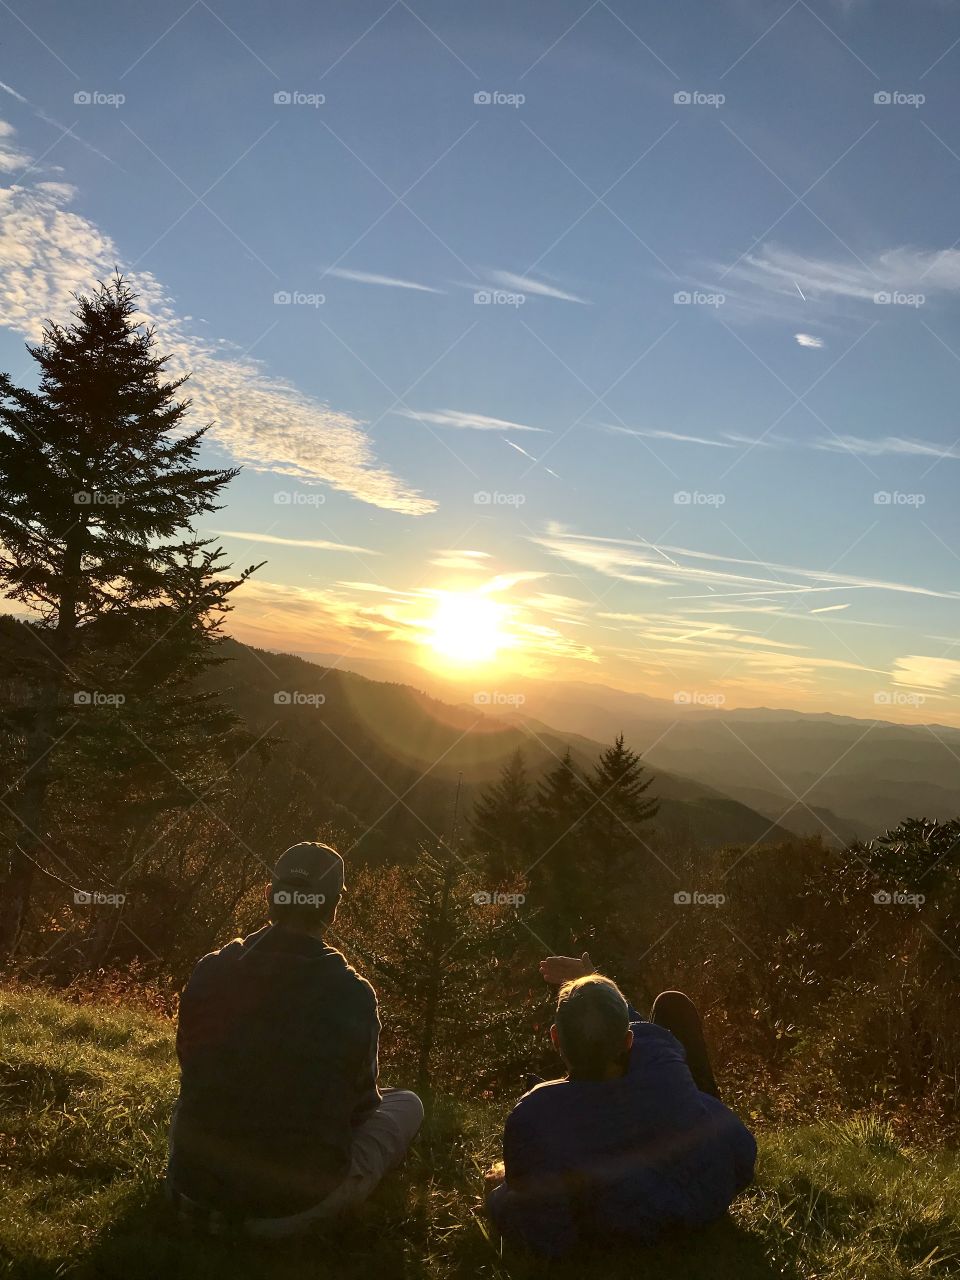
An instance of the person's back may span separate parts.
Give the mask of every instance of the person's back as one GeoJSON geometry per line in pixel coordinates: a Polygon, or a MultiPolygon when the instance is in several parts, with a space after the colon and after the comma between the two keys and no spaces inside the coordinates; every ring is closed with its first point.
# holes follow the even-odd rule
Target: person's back
{"type": "Polygon", "coordinates": [[[683,1046],[669,1029],[640,1019],[609,980],[589,978],[563,988],[557,1022],[561,1024],[563,1000],[581,986],[581,1009],[567,1011],[568,1044],[554,1027],[554,1039],[572,1070],[569,1078],[537,1085],[519,1101],[507,1120],[504,1139],[505,1181],[491,1193],[489,1210],[504,1236],[546,1255],[561,1255],[584,1243],[649,1242],[668,1227],[699,1227],[722,1216],[735,1196],[752,1180],[756,1146],[751,1134],[725,1105],[695,1084],[683,1046]],[[592,1061],[583,1052],[596,1031],[607,1036],[608,1048],[592,1061]],[[575,1018],[588,1033],[575,1045],[572,1033],[575,1018]]]}
{"type": "Polygon", "coordinates": [[[221,1210],[259,1217],[295,1214],[326,1197],[343,1178],[349,1166],[353,1123],[380,1102],[376,1084],[379,1023],[374,991],[337,952],[318,939],[272,925],[205,957],[195,970],[181,1001],[177,1046],[183,1075],[175,1125],[171,1176],[179,1191],[221,1210]]]}
{"type": "Polygon", "coordinates": [[[424,1116],[420,1099],[408,1091],[378,1088],[379,1018],[374,990],[324,938],[343,891],[343,861],[328,845],[304,843],[287,850],[278,861],[269,895],[271,925],[201,959],[181,998],[177,1043],[182,1086],[171,1126],[167,1188],[181,1218],[215,1232],[231,1228],[262,1236],[292,1235],[308,1229],[315,1219],[335,1215],[367,1198],[387,1171],[402,1160],[424,1116]]]}

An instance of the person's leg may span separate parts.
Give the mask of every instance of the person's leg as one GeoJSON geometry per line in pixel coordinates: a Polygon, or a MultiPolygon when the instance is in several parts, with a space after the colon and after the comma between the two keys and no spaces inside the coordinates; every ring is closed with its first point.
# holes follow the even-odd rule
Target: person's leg
{"type": "Polygon", "coordinates": [[[335,1214],[364,1201],[387,1173],[401,1163],[423,1121],[424,1109],[419,1097],[411,1091],[385,1088],[380,1106],[354,1129],[350,1170],[345,1180],[320,1206],[324,1216],[335,1214]]]}
{"type": "Polygon", "coordinates": [[[368,1198],[387,1172],[401,1163],[422,1123],[424,1115],[423,1104],[414,1092],[396,1089],[382,1089],[382,1102],[354,1129],[351,1156],[351,1166],[343,1182],[319,1204],[297,1215],[280,1219],[256,1219],[247,1223],[247,1234],[266,1237],[283,1237],[303,1234],[316,1221],[336,1216],[359,1205],[368,1198]]]}
{"type": "Polygon", "coordinates": [[[686,1052],[687,1062],[696,1085],[703,1092],[719,1097],[719,1093],[705,1040],[702,1023],[697,1008],[687,996],[678,991],[667,991],[660,994],[654,1002],[649,1020],[667,1029],[680,1041],[686,1052]]]}

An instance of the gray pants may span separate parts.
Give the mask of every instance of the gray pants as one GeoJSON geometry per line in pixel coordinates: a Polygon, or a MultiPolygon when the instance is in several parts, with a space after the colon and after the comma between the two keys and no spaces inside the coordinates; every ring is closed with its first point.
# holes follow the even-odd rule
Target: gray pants
{"type": "MultiPolygon", "coordinates": [[[[395,1089],[382,1089],[382,1102],[353,1132],[350,1167],[344,1180],[320,1203],[297,1214],[284,1217],[245,1219],[241,1228],[246,1235],[264,1238],[282,1238],[306,1233],[314,1222],[336,1216],[360,1204],[368,1198],[387,1172],[401,1163],[423,1121],[424,1111],[420,1099],[413,1092],[395,1089]]],[[[220,1224],[221,1214],[210,1214],[209,1231],[215,1235],[226,1229],[226,1223],[220,1224]]]]}

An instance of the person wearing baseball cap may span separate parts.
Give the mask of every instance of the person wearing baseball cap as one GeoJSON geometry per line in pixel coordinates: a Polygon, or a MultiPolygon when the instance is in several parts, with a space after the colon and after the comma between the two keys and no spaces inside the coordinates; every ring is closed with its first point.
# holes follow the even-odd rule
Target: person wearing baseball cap
{"type": "Polygon", "coordinates": [[[270,925],[201,959],[181,997],[177,1038],[182,1083],[171,1126],[167,1190],[181,1220],[211,1232],[277,1237],[300,1234],[366,1199],[386,1173],[402,1161],[423,1120],[423,1105],[413,1092],[378,1087],[379,1016],[375,991],[326,940],[344,890],[344,862],[336,850],[324,843],[300,842],[279,855],[267,891],[270,925]]]}

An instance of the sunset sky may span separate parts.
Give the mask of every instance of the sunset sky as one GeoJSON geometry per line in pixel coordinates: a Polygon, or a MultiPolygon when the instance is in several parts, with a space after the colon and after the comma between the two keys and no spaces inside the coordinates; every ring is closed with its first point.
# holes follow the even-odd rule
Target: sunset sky
{"type": "Polygon", "coordinates": [[[613,0],[467,4],[448,1],[100,4],[92,27],[82,7],[10,0],[0,57],[0,369],[32,385],[35,369],[22,343],[118,266],[130,275],[176,372],[188,370],[198,418],[211,421],[206,458],[245,467],[207,531],[220,537],[237,565],[269,560],[239,596],[231,627],[241,639],[274,649],[420,662],[434,667],[594,681],[669,698],[680,690],[722,694],[728,706],[769,705],[960,725],[960,225],[960,4],[762,0],[639,6],[613,0]]]}

